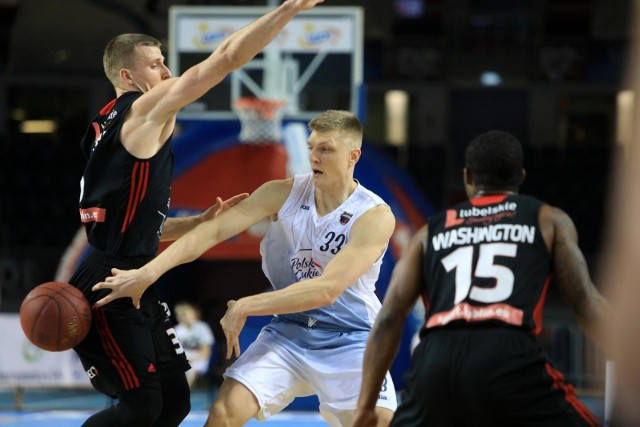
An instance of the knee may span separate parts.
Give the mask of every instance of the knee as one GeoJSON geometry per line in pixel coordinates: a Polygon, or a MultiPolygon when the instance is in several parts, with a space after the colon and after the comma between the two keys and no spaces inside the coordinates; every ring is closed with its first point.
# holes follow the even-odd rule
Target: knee
{"type": "Polygon", "coordinates": [[[239,426],[243,425],[245,421],[238,410],[234,409],[234,406],[225,400],[217,399],[212,405],[209,411],[209,416],[205,427],[226,427],[239,426]]]}
{"type": "Polygon", "coordinates": [[[217,399],[210,408],[208,417],[207,422],[205,427],[218,427],[222,426],[231,425],[230,414],[234,413],[232,412],[226,403],[217,399]]]}
{"type": "Polygon", "coordinates": [[[236,380],[226,379],[221,386],[219,393],[209,411],[209,416],[207,420],[206,427],[229,427],[242,426],[259,413],[260,407],[256,397],[252,394],[250,390],[236,380]]]}

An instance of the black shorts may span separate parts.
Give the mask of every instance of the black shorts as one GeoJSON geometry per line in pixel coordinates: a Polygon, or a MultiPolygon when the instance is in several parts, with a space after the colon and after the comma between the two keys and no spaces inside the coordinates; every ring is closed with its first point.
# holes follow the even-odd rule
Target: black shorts
{"type": "MultiPolygon", "coordinates": [[[[162,380],[183,372],[190,368],[183,350],[176,337],[167,306],[159,301],[153,284],[146,290],[141,299],[140,310],[134,307],[130,298],[118,299],[100,308],[92,310],[92,324],[88,336],[75,348],[94,388],[112,397],[116,397],[129,390],[140,388],[150,388],[159,389],[162,380]]],[[[131,260],[107,255],[97,251],[93,252],[84,260],[70,280],[71,283],[82,291],[92,305],[110,291],[92,292],[91,287],[111,275],[111,268],[129,269],[141,267],[148,260],[131,260]]]]}
{"type": "Polygon", "coordinates": [[[406,387],[391,426],[443,426],[596,426],[601,425],[595,416],[577,399],[572,386],[565,384],[561,373],[553,369],[540,348],[534,336],[524,331],[509,327],[479,327],[439,328],[428,332],[414,352],[411,363],[411,367],[406,376],[406,387]]]}

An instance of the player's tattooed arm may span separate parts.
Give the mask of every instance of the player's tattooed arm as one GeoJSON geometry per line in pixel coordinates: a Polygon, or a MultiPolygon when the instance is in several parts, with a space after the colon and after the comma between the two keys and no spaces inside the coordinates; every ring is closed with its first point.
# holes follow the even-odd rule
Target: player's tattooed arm
{"type": "Polygon", "coordinates": [[[554,226],[552,252],[555,278],[562,296],[572,309],[577,321],[587,335],[603,348],[607,348],[601,330],[611,318],[611,306],[599,292],[592,282],[585,257],[578,245],[578,234],[574,224],[570,217],[560,209],[549,207],[549,214],[554,226]]]}

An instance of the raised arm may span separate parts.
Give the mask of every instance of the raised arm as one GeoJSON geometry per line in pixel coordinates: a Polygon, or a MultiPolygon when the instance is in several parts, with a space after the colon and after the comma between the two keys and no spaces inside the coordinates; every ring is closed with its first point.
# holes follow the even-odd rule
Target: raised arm
{"type": "Polygon", "coordinates": [[[586,334],[603,349],[606,347],[601,330],[612,317],[612,308],[602,295],[598,291],[592,282],[585,258],[578,245],[578,235],[573,222],[569,216],[561,210],[545,204],[541,209],[539,215],[539,220],[542,232],[552,253],[554,275],[561,294],[571,308],[578,323],[586,334]]]}
{"type": "MultiPolygon", "coordinates": [[[[250,60],[268,44],[284,27],[298,13],[311,8],[325,0],[286,0],[283,4],[227,37],[208,58],[185,71],[182,76],[163,80],[148,90],[132,104],[121,132],[120,138],[122,143],[131,154],[139,158],[148,158],[156,154],[173,133],[177,112],[183,107],[199,98],[220,82],[232,71],[239,68],[250,60]]],[[[161,54],[148,58],[148,63],[142,66],[151,69],[165,68],[161,54]]]]}
{"type": "Polygon", "coordinates": [[[139,308],[139,300],[146,288],[156,281],[160,276],[173,267],[194,260],[210,248],[227,239],[243,231],[267,217],[277,213],[288,196],[292,186],[293,179],[269,181],[258,188],[254,193],[231,209],[210,220],[201,223],[178,239],[153,260],[139,269],[129,270],[112,269],[113,276],[107,278],[93,287],[94,292],[101,289],[112,289],[111,293],[97,302],[96,307],[104,305],[117,298],[128,297],[132,298],[134,305],[139,308]]]}
{"type": "Polygon", "coordinates": [[[375,407],[383,379],[398,351],[404,325],[407,318],[421,293],[422,287],[421,275],[426,241],[428,237],[428,228],[426,225],[416,233],[405,252],[394,268],[390,284],[384,299],[384,303],[371,332],[364,355],[363,368],[363,378],[357,406],[356,417],[353,427],[375,426],[377,421],[375,407]]]}
{"type": "Polygon", "coordinates": [[[228,359],[234,349],[236,355],[240,355],[240,350],[238,337],[248,316],[293,313],[329,305],[335,302],[345,289],[351,285],[373,265],[383,253],[395,226],[395,219],[389,207],[382,205],[371,209],[357,219],[352,227],[350,240],[328,264],[321,276],[311,279],[301,281],[279,290],[250,296],[228,303],[229,308],[221,321],[227,339],[228,359]]]}
{"type": "Polygon", "coordinates": [[[291,20],[294,16],[303,11],[311,8],[325,0],[287,0],[277,8],[269,12],[228,37],[219,46],[208,58],[185,71],[181,76],[172,82],[168,81],[158,86],[158,92],[155,87],[142,102],[149,113],[149,120],[164,123],[171,119],[181,108],[199,98],[209,90],[223,80],[230,72],[243,66],[264,48],[291,20]]]}

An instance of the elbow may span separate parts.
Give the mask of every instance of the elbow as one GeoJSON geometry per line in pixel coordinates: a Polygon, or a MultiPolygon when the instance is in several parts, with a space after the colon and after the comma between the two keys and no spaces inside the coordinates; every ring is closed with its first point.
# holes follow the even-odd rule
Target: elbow
{"type": "Polygon", "coordinates": [[[324,292],[322,296],[322,305],[324,306],[328,306],[334,304],[337,300],[338,296],[328,292],[324,292]]]}
{"type": "Polygon", "coordinates": [[[401,316],[399,313],[390,311],[383,307],[380,312],[379,312],[374,324],[374,327],[381,330],[386,330],[390,329],[395,330],[401,330],[404,326],[406,320],[406,316],[401,316]]]}
{"type": "Polygon", "coordinates": [[[320,294],[320,300],[321,306],[328,306],[334,304],[337,300],[340,295],[340,293],[335,291],[334,289],[328,288],[323,290],[320,294]]]}

